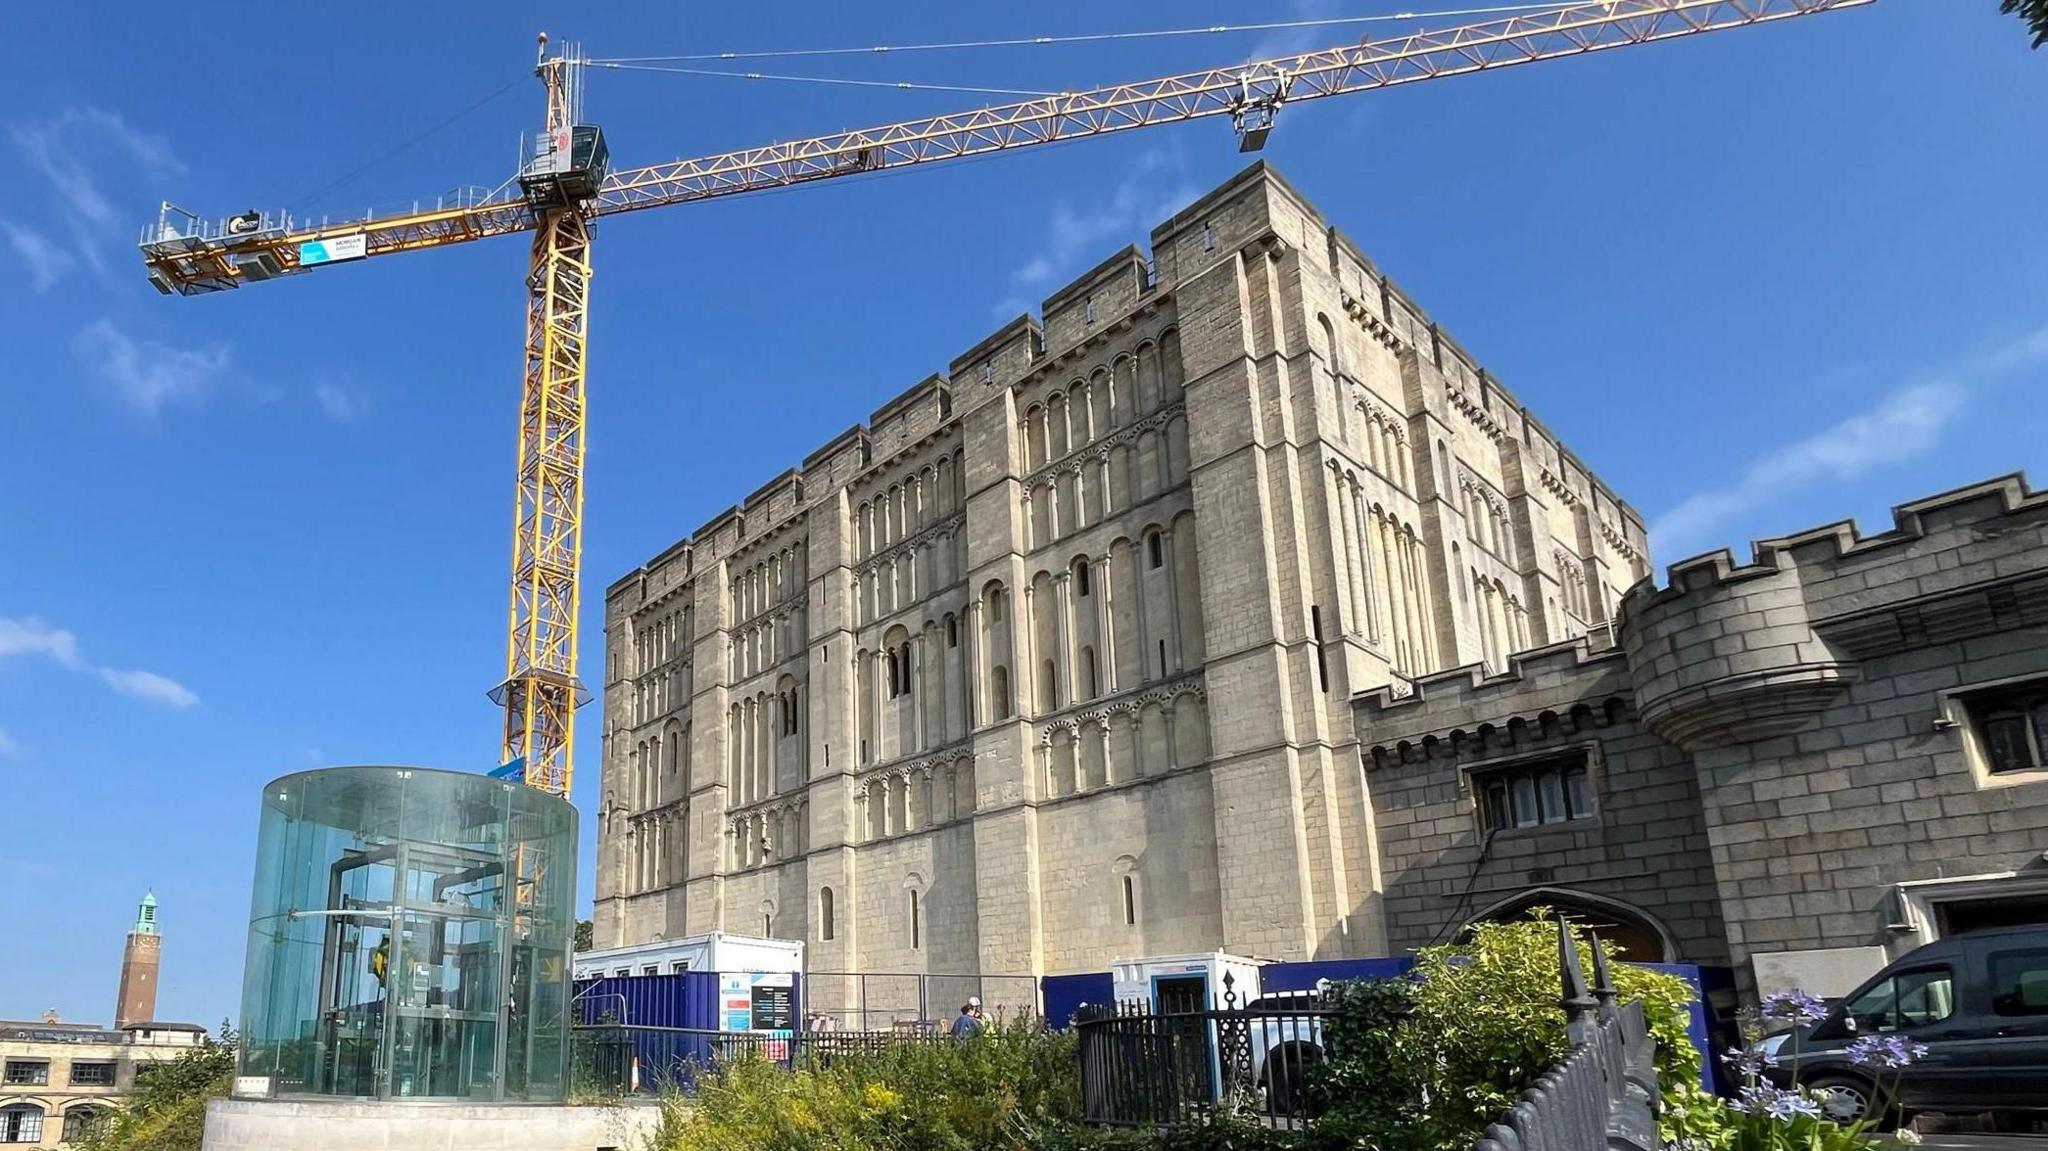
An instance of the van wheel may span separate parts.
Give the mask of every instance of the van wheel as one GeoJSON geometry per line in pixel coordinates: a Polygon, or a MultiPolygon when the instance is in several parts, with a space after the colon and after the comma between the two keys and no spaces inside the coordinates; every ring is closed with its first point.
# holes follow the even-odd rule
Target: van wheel
{"type": "Polygon", "coordinates": [[[1314,1046],[1303,1044],[1284,1046],[1273,1051],[1267,1059],[1264,1076],[1268,1113],[1276,1115],[1291,1115],[1301,1107],[1309,1068],[1321,1062],[1321,1052],[1314,1046]]]}
{"type": "Polygon", "coordinates": [[[1859,1077],[1841,1074],[1823,1074],[1803,1084],[1819,1099],[1824,1116],[1837,1122],[1853,1122],[1882,1117],[1888,1109],[1884,1100],[1871,1083],[1859,1077]]]}

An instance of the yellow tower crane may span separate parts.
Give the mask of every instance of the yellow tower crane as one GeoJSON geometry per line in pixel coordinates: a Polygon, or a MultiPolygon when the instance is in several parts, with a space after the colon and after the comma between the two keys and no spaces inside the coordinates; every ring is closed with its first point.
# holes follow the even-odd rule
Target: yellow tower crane
{"type": "Polygon", "coordinates": [[[256,211],[211,224],[167,204],[140,246],[149,279],[163,293],[196,296],[337,263],[531,231],[507,654],[504,676],[490,696],[504,708],[502,760],[530,786],[566,796],[572,780],[575,713],[588,694],[578,676],[578,625],[586,413],[586,367],[592,222],[615,214],[1211,116],[1231,116],[1243,152],[1261,148],[1283,103],[1335,96],[1860,6],[1873,0],[1588,0],[1480,22],[1251,63],[1081,91],[644,167],[611,171],[603,132],[578,118],[583,57],[572,48],[550,54],[543,34],[537,71],[547,93],[544,130],[517,172],[516,190],[397,215],[310,226],[256,211]]]}

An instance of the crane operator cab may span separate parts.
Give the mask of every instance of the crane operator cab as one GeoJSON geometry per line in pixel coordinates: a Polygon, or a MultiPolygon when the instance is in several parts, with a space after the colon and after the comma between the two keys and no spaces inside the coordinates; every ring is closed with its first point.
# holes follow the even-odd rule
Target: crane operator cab
{"type": "Polygon", "coordinates": [[[536,209],[566,207],[594,198],[608,171],[608,149],[601,129],[595,125],[577,124],[538,134],[531,155],[521,169],[519,180],[526,199],[536,209]]]}
{"type": "Polygon", "coordinates": [[[582,99],[582,76],[587,60],[574,45],[565,46],[552,58],[548,53],[548,36],[543,32],[538,38],[537,73],[548,91],[547,127],[538,134],[522,162],[518,178],[527,203],[537,211],[572,207],[594,199],[608,172],[609,156],[603,133],[597,126],[578,122],[582,99]]]}

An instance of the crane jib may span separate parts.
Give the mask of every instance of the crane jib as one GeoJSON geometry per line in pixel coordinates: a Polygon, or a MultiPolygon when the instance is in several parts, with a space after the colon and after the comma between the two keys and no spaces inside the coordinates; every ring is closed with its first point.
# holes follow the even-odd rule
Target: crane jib
{"type": "MultiPolygon", "coordinates": [[[[1209,116],[1229,115],[1236,119],[1241,148],[1252,151],[1265,139],[1279,105],[1867,5],[1875,0],[1597,0],[1472,24],[1353,44],[1250,64],[1113,86],[610,173],[602,134],[587,124],[548,138],[569,147],[546,150],[592,178],[562,187],[592,215],[607,215],[1209,116]]],[[[165,294],[202,294],[346,259],[305,259],[301,246],[350,232],[364,235],[364,255],[376,256],[533,230],[541,203],[528,195],[478,201],[380,219],[365,218],[318,229],[294,229],[289,218],[263,219],[258,235],[233,234],[234,220],[215,227],[169,207],[141,244],[149,278],[165,294]]],[[[536,174],[530,160],[520,182],[536,174]]]]}
{"type": "Polygon", "coordinates": [[[1112,86],[634,169],[611,171],[603,132],[577,118],[584,58],[572,48],[541,59],[537,72],[548,92],[546,125],[514,178],[494,192],[445,197],[431,209],[303,227],[288,215],[250,211],[214,224],[166,203],[140,243],[148,279],[163,294],[198,295],[339,263],[521,232],[535,232],[528,278],[527,334],[505,678],[488,694],[503,709],[502,772],[559,795],[571,787],[576,709],[590,696],[577,672],[591,223],[595,217],[1226,114],[1245,152],[1262,147],[1283,104],[1483,71],[1866,5],[1875,0],[1592,0],[1445,29],[1424,31],[1255,63],[1112,86]]]}

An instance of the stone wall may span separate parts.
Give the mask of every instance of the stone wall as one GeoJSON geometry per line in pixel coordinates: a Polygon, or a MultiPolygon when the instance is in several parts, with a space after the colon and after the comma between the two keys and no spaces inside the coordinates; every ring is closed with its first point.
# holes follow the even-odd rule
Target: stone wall
{"type": "Polygon", "coordinates": [[[1860,971],[1874,962],[1869,947],[1900,953],[1941,933],[1927,913],[1944,897],[1996,898],[2048,894],[2048,772],[1989,773],[1967,705],[1973,691],[2048,676],[2048,500],[2012,476],[1900,506],[1892,531],[1865,537],[1847,522],[1757,544],[1752,562],[1737,566],[1725,551],[1673,566],[1667,589],[1637,588],[1624,605],[1623,628],[1632,664],[1653,670],[1637,687],[1693,754],[1734,959],[1785,953],[1831,953],[1860,971]],[[1672,706],[1670,667],[1691,661],[1693,700],[1672,706]]]}
{"type": "Polygon", "coordinates": [[[814,970],[1025,973],[1102,969],[1117,956],[1221,948],[1279,958],[1381,954],[1388,946],[1370,811],[1348,704],[1351,694],[1587,631],[1642,569],[1641,522],[1278,175],[1256,164],[1152,231],[1151,256],[1127,247],[987,338],[609,588],[596,942],[609,946],[718,929],[806,939],[814,970]],[[1586,602],[1566,614],[1561,564],[1586,602]]]}
{"type": "Polygon", "coordinates": [[[1465,922],[1541,902],[1572,911],[1599,925],[1619,920],[1646,925],[1665,942],[1662,954],[1639,957],[1705,964],[1728,963],[1713,867],[1692,766],[1683,752],[1646,730],[1635,712],[1627,657],[1619,650],[1583,637],[1515,657],[1509,674],[1487,678],[1471,667],[1424,678],[1406,698],[1379,691],[1360,698],[1358,716],[1384,868],[1391,943],[1397,953],[1455,936],[1465,922]],[[1570,753],[1584,755],[1594,803],[1590,816],[1494,832],[1490,846],[1474,780],[1570,753]]]}
{"type": "Polygon", "coordinates": [[[1821,994],[1843,994],[1891,957],[1944,934],[2007,923],[2048,922],[2048,500],[2013,475],[1898,507],[1894,529],[1866,537],[1846,522],[1759,543],[1747,565],[1721,552],[1674,564],[1662,589],[1646,580],[1627,593],[1617,620],[1618,648],[1596,635],[1514,656],[1505,675],[1477,666],[1420,678],[1411,695],[1385,688],[1360,695],[1354,709],[1381,852],[1390,943],[1396,951],[1449,935],[1467,922],[1543,901],[1587,919],[1651,927],[1678,960],[1733,964],[1750,992],[1798,983],[1821,994]],[[1495,827],[1487,781],[1570,762],[1586,766],[1585,811],[1560,794],[1567,818],[1539,810],[1529,826],[1495,827]],[[1998,749],[1986,722],[2011,716],[1998,749]]]}

